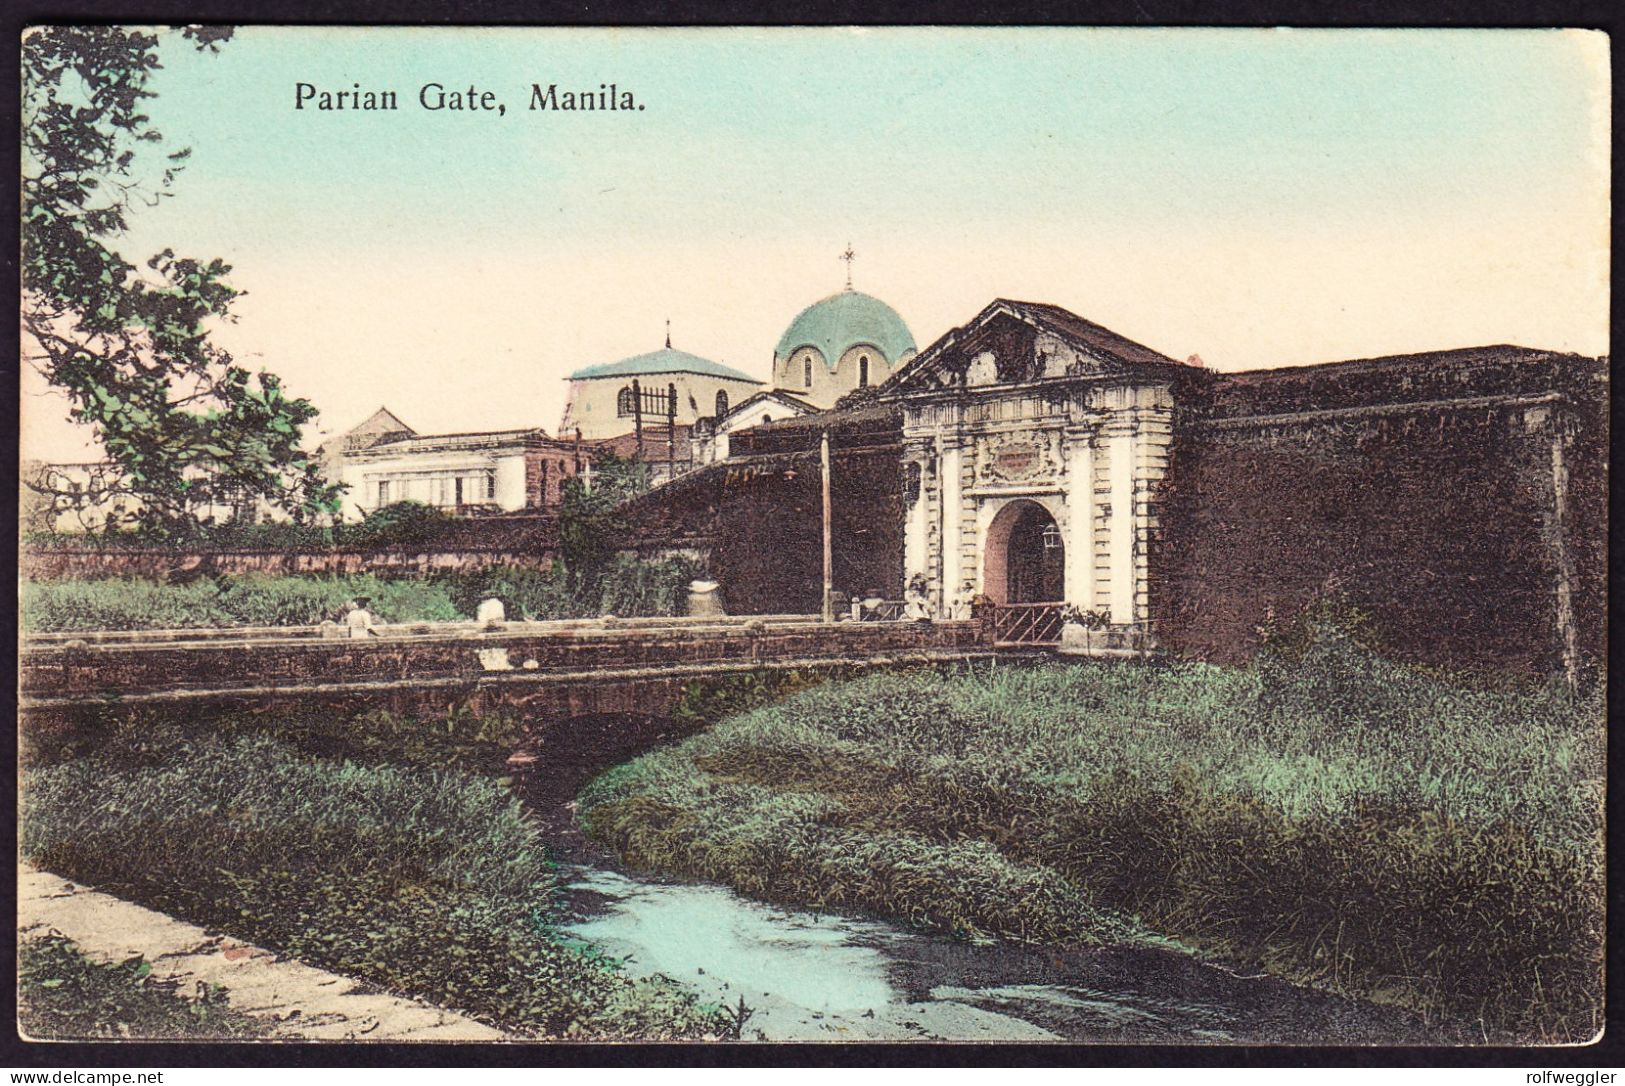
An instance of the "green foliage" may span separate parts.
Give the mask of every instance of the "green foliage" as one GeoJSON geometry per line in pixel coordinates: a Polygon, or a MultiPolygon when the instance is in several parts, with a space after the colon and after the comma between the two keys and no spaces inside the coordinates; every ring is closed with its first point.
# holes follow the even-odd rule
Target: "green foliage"
{"type": "Polygon", "coordinates": [[[573,590],[570,578],[558,562],[547,570],[512,567],[490,567],[485,569],[441,575],[438,580],[460,611],[473,616],[483,598],[497,598],[503,602],[506,614],[510,620],[541,621],[587,617],[594,613],[590,605],[573,590]]]}
{"type": "Polygon", "coordinates": [[[38,866],[328,969],[457,1010],[521,1035],[597,1039],[720,1036],[729,1028],[719,1009],[700,1007],[691,994],[664,980],[634,981],[605,959],[564,946],[550,924],[556,885],[544,847],[516,801],[489,777],[312,758],[268,737],[138,733],[132,730],[105,735],[93,754],[24,772],[22,850],[38,866]]]}
{"type": "Polygon", "coordinates": [[[366,515],[359,525],[345,527],[342,531],[342,541],[346,546],[367,547],[402,545],[425,542],[434,538],[451,519],[442,511],[425,503],[407,500],[381,507],[366,515]]]}
{"type": "Polygon", "coordinates": [[[1218,957],[1415,1008],[1447,1035],[1523,1042],[1588,1039],[1601,1024],[1603,716],[1600,692],[1577,701],[1560,688],[1488,692],[1382,661],[1336,636],[1307,641],[1295,666],[1276,659],[1252,670],[1094,663],[880,674],[818,686],[730,718],[679,746],[652,753],[599,778],[580,796],[582,825],[630,864],[729,884],[773,900],[873,909],[945,930],[1084,945],[1139,937],[1121,914],[1218,957]]]}
{"type": "Polygon", "coordinates": [[[339,617],[347,600],[367,596],[372,612],[385,623],[452,621],[463,617],[444,588],[433,582],[382,579],[368,575],[301,577],[247,574],[231,578],[205,579],[183,584],[169,584],[134,578],[78,581],[24,582],[20,598],[23,627],[32,632],[61,632],[81,630],[168,629],[275,625],[308,626],[339,617]]]}
{"type": "Polygon", "coordinates": [[[627,536],[628,526],[622,511],[623,503],[648,489],[643,464],[604,451],[594,460],[591,487],[578,475],[565,480],[560,509],[559,532],[560,554],[564,567],[572,577],[572,588],[579,594],[586,585],[597,583],[627,536]]]}
{"type": "Polygon", "coordinates": [[[850,669],[832,668],[806,671],[763,670],[698,679],[688,683],[672,712],[672,719],[695,731],[709,727],[727,718],[758,707],[771,704],[797,692],[846,675],[850,669]]]}
{"type": "Polygon", "coordinates": [[[24,581],[21,592],[22,627],[31,632],[267,626],[308,626],[339,617],[347,600],[365,596],[374,615],[386,623],[437,622],[472,619],[480,601],[492,596],[503,600],[509,618],[541,621],[613,614],[623,617],[682,615],[686,608],[687,585],[694,575],[693,565],[682,558],[650,562],[622,555],[605,565],[596,581],[582,582],[559,567],[544,571],[505,567],[437,575],[430,579],[384,578],[371,575],[290,576],[252,573],[172,584],[137,578],[82,580],[24,581]]]}
{"type": "Polygon", "coordinates": [[[443,575],[439,580],[459,608],[472,615],[482,599],[494,597],[503,601],[508,618],[535,621],[581,618],[612,614],[621,617],[681,616],[686,611],[688,583],[696,576],[692,562],[679,558],[651,561],[619,553],[601,563],[594,577],[578,576],[561,562],[544,571],[495,566],[481,571],[443,575]]]}
{"type": "MultiPolygon", "coordinates": [[[[627,554],[619,554],[603,568],[597,580],[597,599],[594,614],[629,617],[683,615],[686,611],[688,586],[697,573],[694,565],[686,559],[676,558],[659,561],[647,561],[627,554]]],[[[591,584],[585,593],[590,598],[591,584]]]]}
{"type": "Polygon", "coordinates": [[[347,600],[365,596],[369,609],[380,621],[388,623],[453,621],[463,617],[442,588],[429,582],[401,579],[384,579],[368,575],[303,578],[256,574],[248,574],[219,581],[221,606],[237,625],[311,625],[340,616],[347,600]]]}
{"type": "Polygon", "coordinates": [[[22,582],[20,597],[22,628],[31,632],[60,632],[105,629],[168,629],[232,625],[232,620],[220,602],[218,586],[207,581],[184,584],[168,584],[138,579],[112,579],[87,581],[22,582]]]}
{"type": "Polygon", "coordinates": [[[109,742],[120,749],[131,766],[156,764],[173,752],[213,741],[270,737],[305,756],[374,765],[460,771],[499,779],[508,770],[506,759],[525,742],[527,718],[513,712],[474,712],[462,704],[441,713],[402,714],[363,705],[345,711],[326,704],[265,710],[250,709],[187,714],[146,707],[102,707],[78,717],[67,727],[29,730],[22,738],[22,761],[29,768],[44,768],[92,755],[109,742]]]}
{"type": "MultiPolygon", "coordinates": [[[[139,268],[110,246],[126,231],[131,206],[167,197],[190,152],[183,148],[156,159],[163,137],[143,110],[159,60],[159,35],[119,26],[44,26],[31,28],[23,38],[22,315],[26,358],[70,401],[72,418],[91,426],[113,468],[89,492],[51,474],[29,483],[62,512],[129,495],[137,500],[123,517],[159,532],[184,527],[209,506],[249,507],[263,500],[303,521],[338,511],[338,489],[324,481],[313,457],[301,448],[301,428],[317,414],[310,402],[288,397],[274,373],[251,374],[209,338],[211,329],[227,319],[238,291],[228,283],[229,265],[160,251],[139,268]]],[[[214,50],[230,31],[191,28],[181,33],[200,49],[214,50]]]]}
{"type": "Polygon", "coordinates": [[[34,1039],[58,1041],[124,1039],[178,1041],[252,1040],[268,1034],[269,1022],[230,1009],[220,988],[200,982],[192,992],[184,992],[176,982],[155,980],[150,963],[139,956],[120,963],[98,963],[85,958],[71,942],[56,935],[24,940],[18,948],[18,1022],[24,1035],[34,1039]]]}

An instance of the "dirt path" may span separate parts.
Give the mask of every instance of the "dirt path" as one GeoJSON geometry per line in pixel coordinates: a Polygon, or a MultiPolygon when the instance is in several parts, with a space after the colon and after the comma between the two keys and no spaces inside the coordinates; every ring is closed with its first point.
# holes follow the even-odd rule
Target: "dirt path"
{"type": "Polygon", "coordinates": [[[195,991],[198,983],[220,986],[233,1010],[273,1020],[272,1038],[281,1040],[427,1042],[504,1040],[502,1032],[450,1011],[368,990],[360,982],[277,956],[268,950],[207,933],[201,928],[20,864],[18,874],[18,941],[57,933],[70,940],[90,959],[107,962],[124,961],[141,954],[151,964],[154,978],[178,982],[181,991],[195,991]]]}

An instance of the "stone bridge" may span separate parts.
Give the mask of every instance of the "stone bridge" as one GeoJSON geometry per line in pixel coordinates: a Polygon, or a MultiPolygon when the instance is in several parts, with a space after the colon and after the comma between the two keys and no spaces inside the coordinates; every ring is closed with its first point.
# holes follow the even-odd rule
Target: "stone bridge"
{"type": "Polygon", "coordinates": [[[738,672],[939,662],[992,656],[994,651],[981,622],[821,622],[806,616],[781,615],[750,618],[611,620],[481,625],[465,623],[376,627],[376,636],[360,639],[323,637],[315,628],[259,628],[32,635],[22,643],[19,704],[27,721],[122,706],[190,706],[366,703],[400,712],[441,712],[454,708],[516,707],[555,719],[623,713],[664,717],[693,680],[738,672]]]}

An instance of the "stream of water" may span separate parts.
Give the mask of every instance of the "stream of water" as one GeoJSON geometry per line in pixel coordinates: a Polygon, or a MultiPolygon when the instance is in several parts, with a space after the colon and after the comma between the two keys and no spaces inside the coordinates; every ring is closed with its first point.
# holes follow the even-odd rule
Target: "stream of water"
{"type": "Polygon", "coordinates": [[[566,868],[567,930],[619,958],[633,975],[665,974],[732,1008],[742,998],[751,1013],[742,1034],[748,1040],[867,1041],[1055,1041],[1141,1043],[1207,1043],[1390,1044],[1421,1040],[1420,1025],[1404,1014],[1258,976],[1240,976],[1173,951],[1140,949],[1056,950],[997,943],[979,944],[909,930],[882,920],[785,909],[747,899],[725,888],[634,877],[597,864],[575,864],[566,868]]]}
{"type": "Polygon", "coordinates": [[[1140,948],[1062,949],[999,942],[979,943],[919,931],[876,917],[820,913],[765,904],[716,885],[688,883],[620,871],[582,836],[568,800],[596,773],[671,737],[634,717],[605,717],[550,752],[545,776],[526,769],[519,790],[564,866],[566,931],[619,958],[633,975],[662,974],[695,988],[703,998],[735,1007],[741,998],[751,1014],[742,1031],[746,1040],[1361,1044],[1421,1042],[1427,1036],[1410,1015],[1261,976],[1243,976],[1172,950],[1140,948]]]}

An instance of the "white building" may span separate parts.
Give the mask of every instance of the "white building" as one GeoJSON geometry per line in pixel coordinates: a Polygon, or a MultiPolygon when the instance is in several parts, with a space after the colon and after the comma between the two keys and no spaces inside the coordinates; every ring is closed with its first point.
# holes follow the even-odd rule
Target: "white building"
{"type": "Polygon", "coordinates": [[[724,416],[698,419],[692,434],[692,459],[696,466],[727,459],[730,454],[729,435],[735,432],[782,419],[817,413],[819,409],[799,397],[777,390],[763,390],[734,405],[724,416]]]}
{"type": "Polygon", "coordinates": [[[667,427],[674,425],[686,455],[688,430],[701,417],[722,415],[766,383],[720,363],[670,347],[669,337],[664,349],[614,362],[585,367],[570,374],[567,400],[559,432],[563,437],[594,441],[621,438],[640,429],[664,448],[667,427]]]}
{"type": "Polygon", "coordinates": [[[456,514],[534,510],[555,507],[561,499],[564,480],[575,474],[586,454],[571,444],[554,440],[539,428],[435,435],[417,435],[382,407],[371,418],[324,448],[324,454],[337,459],[333,477],[348,486],[343,500],[346,519],[356,519],[388,504],[413,500],[456,514]]]}

